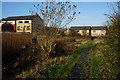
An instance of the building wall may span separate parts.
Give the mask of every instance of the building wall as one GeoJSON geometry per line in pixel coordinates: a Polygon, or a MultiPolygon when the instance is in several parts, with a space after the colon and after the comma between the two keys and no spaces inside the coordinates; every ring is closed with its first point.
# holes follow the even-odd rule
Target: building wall
{"type": "MultiPolygon", "coordinates": [[[[105,36],[106,34],[106,30],[91,30],[91,36],[95,37],[96,36],[105,36]]],[[[77,32],[81,35],[89,35],[89,30],[74,30],[77,32]]],[[[69,29],[68,29],[63,32],[67,35],[69,35],[70,31],[69,29]]]]}
{"type": "Polygon", "coordinates": [[[78,31],[77,32],[81,35],[89,35],[89,30],[80,30],[78,31]]]}
{"type": "Polygon", "coordinates": [[[97,36],[105,36],[106,34],[106,30],[91,30],[91,36],[94,36],[92,37],[97,36]]]}
{"type": "Polygon", "coordinates": [[[3,25],[5,22],[7,22],[11,24],[15,24],[15,21],[6,21],[2,21],[3,25]]]}
{"type": "MultiPolygon", "coordinates": [[[[38,16],[34,21],[32,20],[16,20],[16,32],[28,32],[32,33],[33,31],[33,29],[42,25],[43,25],[42,21],[38,16]],[[30,30],[27,30],[27,26],[29,26],[30,30]],[[25,21],[29,21],[29,23],[25,23],[25,21]],[[22,23],[20,23],[18,22],[22,21],[22,23]],[[37,27],[35,24],[36,24],[37,21],[37,27]],[[17,28],[20,27],[20,29],[17,28]],[[32,23],[36,23],[34,24],[32,23]],[[33,27],[34,25],[34,28],[33,27]]],[[[15,25],[15,21],[2,21],[1,24],[4,24],[6,22],[11,23],[9,24],[15,25]]],[[[0,27],[0,29],[1,29],[1,28],[0,27]]]]}
{"type": "Polygon", "coordinates": [[[16,32],[29,32],[32,33],[32,20],[18,20],[16,21],[16,32]],[[28,21],[29,23],[25,23],[25,21],[28,21]],[[20,23],[22,21],[22,23],[20,23]],[[27,30],[27,28],[29,29],[27,30]],[[29,27],[29,28],[28,27],[29,27]]]}
{"type": "Polygon", "coordinates": [[[35,31],[35,33],[40,31],[37,30],[41,29],[40,30],[44,29],[42,28],[43,26],[43,21],[39,18],[41,17],[36,16],[33,18],[32,25],[33,25],[32,30],[33,34],[35,31]]]}

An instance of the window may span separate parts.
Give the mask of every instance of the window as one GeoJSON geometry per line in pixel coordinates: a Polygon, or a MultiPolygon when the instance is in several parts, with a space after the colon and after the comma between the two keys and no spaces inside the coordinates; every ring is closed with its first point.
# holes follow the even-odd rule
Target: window
{"type": "Polygon", "coordinates": [[[17,28],[17,30],[21,30],[19,25],[17,28]]]}
{"type": "Polygon", "coordinates": [[[30,26],[27,26],[27,30],[30,30],[30,26]]]}
{"type": "Polygon", "coordinates": [[[29,23],[29,21],[25,21],[24,23],[29,23]]]}
{"type": "Polygon", "coordinates": [[[79,32],[79,30],[76,31],[79,32]]]}
{"type": "Polygon", "coordinates": [[[23,21],[19,21],[18,23],[23,23],[23,21]]]}

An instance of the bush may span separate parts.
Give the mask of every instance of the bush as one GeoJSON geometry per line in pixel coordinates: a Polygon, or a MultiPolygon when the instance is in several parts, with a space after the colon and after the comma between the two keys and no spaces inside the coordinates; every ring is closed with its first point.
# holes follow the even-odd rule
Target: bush
{"type": "Polygon", "coordinates": [[[102,59],[103,59],[101,63],[102,63],[101,70],[102,70],[102,74],[104,74],[103,77],[106,78],[117,78],[119,74],[120,70],[120,63],[119,65],[120,61],[120,25],[119,21],[120,23],[120,18],[115,18],[111,20],[110,25],[107,32],[107,37],[105,39],[104,45],[102,50],[103,54],[104,55],[102,59]]]}
{"type": "Polygon", "coordinates": [[[70,30],[69,36],[81,36],[78,32],[74,30],[70,30]]]}

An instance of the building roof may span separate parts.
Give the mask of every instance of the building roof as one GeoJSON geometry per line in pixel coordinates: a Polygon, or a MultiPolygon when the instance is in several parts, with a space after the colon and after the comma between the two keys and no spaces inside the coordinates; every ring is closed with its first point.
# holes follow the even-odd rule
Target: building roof
{"type": "Polygon", "coordinates": [[[93,27],[89,26],[73,26],[69,29],[74,30],[89,30],[91,27],[91,30],[106,30],[107,28],[107,26],[91,26],[93,27]]]}
{"type": "Polygon", "coordinates": [[[69,29],[76,30],[89,30],[91,26],[73,26],[69,29]]]}
{"type": "MultiPolygon", "coordinates": [[[[21,20],[31,20],[36,16],[40,17],[40,16],[36,14],[37,15],[33,15],[23,16],[16,16],[4,18],[3,17],[2,21],[8,21],[21,20]]],[[[40,19],[42,20],[41,17],[40,19]]]]}
{"type": "Polygon", "coordinates": [[[107,28],[107,26],[93,26],[92,25],[91,30],[106,30],[107,28]]]}

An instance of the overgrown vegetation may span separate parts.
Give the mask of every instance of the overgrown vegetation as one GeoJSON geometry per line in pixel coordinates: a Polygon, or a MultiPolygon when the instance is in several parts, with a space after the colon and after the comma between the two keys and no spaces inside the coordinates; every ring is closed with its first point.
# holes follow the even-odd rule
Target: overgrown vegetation
{"type": "Polygon", "coordinates": [[[30,10],[31,13],[33,14],[37,14],[42,18],[43,22],[43,26],[38,26],[38,23],[37,22],[33,25],[36,26],[35,33],[36,35],[34,36],[37,36],[38,44],[40,47],[43,53],[45,53],[44,56],[48,59],[51,54],[52,53],[56,53],[54,52],[53,52],[55,48],[55,47],[57,44],[56,40],[58,37],[59,34],[61,37],[61,33],[62,34],[64,29],[74,18],[76,14],[76,11],[75,10],[77,6],[74,4],[70,4],[69,0],[68,0],[65,2],[55,2],[55,0],[52,2],[51,2],[47,0],[44,1],[46,2],[40,2],[39,4],[35,5],[34,6],[34,10],[30,10]],[[43,36],[45,37],[41,37],[41,35],[43,36]]]}
{"type": "Polygon", "coordinates": [[[20,78],[68,78],[68,75],[69,77],[71,73],[70,73],[72,69],[76,63],[79,58],[80,58],[81,54],[83,54],[84,50],[85,50],[89,43],[90,42],[85,41],[88,42],[80,46],[77,46],[80,48],[76,48],[75,51],[75,52],[68,55],[61,55],[60,57],[60,55],[57,57],[45,60],[42,62],[37,61],[37,64],[31,68],[25,71],[24,71],[15,77],[20,78]],[[76,49],[77,49],[79,50],[76,51],[76,49]]]}
{"type": "Polygon", "coordinates": [[[100,63],[102,59],[101,60],[102,54],[101,56],[100,48],[99,48],[103,41],[103,39],[98,39],[100,38],[97,39],[96,37],[94,41],[92,41],[92,45],[89,53],[89,57],[91,58],[91,63],[88,65],[91,66],[90,75],[89,79],[90,78],[101,78],[100,72],[101,74],[100,66],[103,66],[101,65],[100,64],[100,63]],[[100,42],[100,40],[101,40],[101,41],[100,42]]]}
{"type": "Polygon", "coordinates": [[[120,31],[120,23],[119,22],[120,20],[117,16],[117,18],[110,20],[112,21],[109,27],[107,34],[108,34],[106,39],[105,40],[104,44],[102,45],[104,45],[102,51],[102,52],[104,56],[103,57],[103,61],[101,62],[104,62],[102,69],[104,69],[103,73],[105,74],[105,77],[110,78],[115,78],[119,77],[119,75],[120,69],[119,71],[120,67],[119,68],[120,64],[119,66],[120,59],[119,61],[120,57],[120,53],[119,55],[120,51],[120,35],[119,37],[120,31]]]}
{"type": "MultiPolygon", "coordinates": [[[[119,65],[120,61],[120,16],[118,12],[114,12],[116,11],[118,11],[114,9],[114,11],[112,15],[108,16],[109,17],[109,21],[108,23],[109,27],[107,33],[107,37],[105,39],[102,50],[103,55],[104,55],[102,59],[103,67],[101,65],[101,69],[103,70],[104,77],[107,78],[119,78],[120,76],[119,77],[120,73],[120,63],[119,65]]],[[[119,6],[119,1],[117,6],[119,10],[120,7],[119,6]]]]}
{"type": "MultiPolygon", "coordinates": [[[[4,54],[4,60],[6,60],[6,63],[3,64],[3,77],[4,79],[15,78],[26,78],[24,77],[32,78],[30,77],[37,78],[37,77],[41,78],[46,77],[44,78],[50,77],[49,70],[50,70],[56,66],[59,65],[63,64],[68,61],[69,64],[69,55],[73,55],[74,51],[83,44],[86,43],[87,40],[89,40],[89,38],[70,37],[66,36],[62,37],[58,36],[59,37],[55,40],[57,44],[56,45],[54,48],[52,46],[52,50],[49,56],[49,58],[47,58],[46,53],[42,50],[37,41],[33,41],[32,39],[36,37],[31,36],[34,37],[30,39],[31,45],[21,44],[17,46],[19,48],[16,50],[16,53],[13,53],[14,51],[11,50],[13,50],[11,47],[10,51],[12,54],[11,57],[5,56],[9,53],[4,54]],[[10,61],[7,61],[9,57],[10,61]],[[32,42],[36,42],[37,43],[32,43],[32,42]],[[7,75],[10,74],[9,76],[7,75]]],[[[7,39],[9,38],[4,38],[4,40],[7,39]]],[[[13,40],[11,41],[14,41],[10,43],[12,43],[15,41],[13,40]]],[[[40,36],[43,37],[44,39],[44,36],[40,36]]],[[[66,67],[69,66],[68,64],[66,67]]],[[[15,34],[18,35],[20,34],[15,34]]],[[[15,35],[14,38],[15,40],[15,35]]],[[[70,61],[72,61],[71,59],[70,61]]],[[[18,40],[19,42],[19,39],[18,40]]]]}
{"type": "Polygon", "coordinates": [[[92,62],[91,64],[90,64],[92,68],[91,70],[91,74],[90,78],[115,78],[115,79],[119,78],[120,70],[120,63],[119,65],[120,61],[120,38],[119,33],[120,35],[120,22],[119,24],[120,19],[117,17],[113,19],[112,18],[110,24],[108,25],[110,25],[108,29],[106,39],[105,37],[103,41],[99,41],[102,39],[98,40],[94,40],[95,43],[93,43],[94,45],[93,44],[92,49],[90,53],[91,54],[92,62]]]}
{"type": "Polygon", "coordinates": [[[118,13],[115,13],[115,15],[109,16],[109,20],[110,19],[107,25],[109,26],[108,30],[107,31],[107,35],[105,39],[104,37],[104,41],[100,42],[100,43],[95,45],[94,47],[93,45],[94,49],[93,51],[92,49],[92,55],[91,57],[93,58],[92,62],[91,66],[92,64],[93,70],[91,72],[91,78],[107,78],[111,79],[112,78],[119,79],[120,75],[119,77],[120,73],[120,63],[119,65],[120,61],[120,19],[118,13]]]}
{"type": "MultiPolygon", "coordinates": [[[[109,24],[110,25],[107,32],[107,36],[103,41],[103,38],[95,38],[92,42],[88,42],[89,38],[84,38],[80,36],[75,32],[71,32],[70,36],[65,36],[57,35],[60,29],[60,27],[65,26],[71,21],[72,21],[75,14],[76,14],[73,10],[72,15],[68,13],[71,12],[71,8],[72,10],[77,7],[74,5],[70,5],[69,2],[59,2],[57,3],[52,2],[48,3],[41,3],[41,5],[34,5],[35,9],[40,9],[40,15],[43,17],[44,23],[46,25],[40,29],[40,34],[34,35],[35,42],[33,39],[33,43],[30,44],[32,45],[26,45],[27,42],[20,44],[20,46],[13,46],[18,50],[14,53],[18,53],[16,56],[16,54],[11,58],[8,59],[12,61],[8,61],[8,64],[3,65],[3,71],[4,79],[7,75],[11,75],[7,77],[22,78],[67,78],[70,76],[71,72],[72,69],[77,62],[78,60],[84,52],[86,48],[90,43],[92,44],[90,47],[90,52],[86,58],[90,58],[88,60],[89,63],[90,59],[92,59],[90,64],[87,65],[89,66],[84,66],[84,71],[85,69],[86,68],[91,67],[90,74],[89,78],[119,78],[120,70],[120,22],[120,18],[118,17],[112,17],[112,18],[109,24]],[[64,16],[67,16],[69,20],[64,25],[65,18],[64,20],[64,16]],[[48,26],[49,24],[49,27],[44,27],[48,26]]],[[[7,63],[7,58],[10,57],[5,54],[4,55],[4,59],[7,63]]],[[[14,49],[10,48],[10,52],[8,53],[14,52],[14,49]]],[[[7,48],[2,49],[5,51],[6,49],[7,48]]],[[[13,45],[11,41],[10,43],[12,45],[13,45]]],[[[16,39],[15,37],[12,39],[16,39]]],[[[7,37],[6,40],[8,39],[7,37]]]]}

